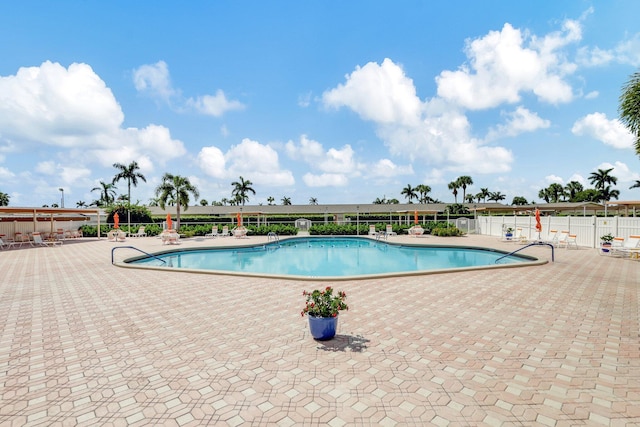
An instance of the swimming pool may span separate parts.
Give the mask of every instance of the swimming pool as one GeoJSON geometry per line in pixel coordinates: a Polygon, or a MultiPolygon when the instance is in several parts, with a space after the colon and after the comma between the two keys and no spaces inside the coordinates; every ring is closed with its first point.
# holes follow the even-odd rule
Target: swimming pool
{"type": "Polygon", "coordinates": [[[429,273],[463,269],[491,268],[522,265],[530,265],[538,260],[532,257],[519,255],[506,256],[505,252],[485,248],[395,244],[368,238],[354,237],[296,237],[276,242],[251,246],[179,250],[156,254],[152,257],[139,257],[125,261],[130,265],[158,268],[167,268],[220,273],[268,277],[285,277],[311,279],[347,279],[376,276],[392,276],[429,273]]]}

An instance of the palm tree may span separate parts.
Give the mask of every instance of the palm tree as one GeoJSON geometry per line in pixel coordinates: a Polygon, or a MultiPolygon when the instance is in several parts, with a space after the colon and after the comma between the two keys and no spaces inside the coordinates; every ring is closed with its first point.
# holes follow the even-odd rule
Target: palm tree
{"type": "Polygon", "coordinates": [[[453,181],[448,184],[448,189],[452,190],[452,192],[454,196],[455,203],[457,204],[457,198],[458,190],[460,187],[460,186],[457,181],[453,181]]]}
{"type": "Polygon", "coordinates": [[[619,107],[620,120],[636,138],[635,145],[636,154],[640,156],[640,72],[635,72],[630,78],[623,88],[623,91],[619,99],[620,104],[619,107]]]}
{"type": "Polygon", "coordinates": [[[489,192],[488,188],[481,188],[479,193],[478,194],[483,200],[485,202],[490,193],[489,192]]]}
{"type": "Polygon", "coordinates": [[[601,201],[608,201],[612,199],[618,199],[620,194],[620,191],[616,189],[612,189],[610,185],[609,185],[604,188],[605,189],[599,190],[600,197],[599,195],[600,202],[601,201]]]}
{"type": "Polygon", "coordinates": [[[433,189],[429,186],[424,184],[420,184],[416,186],[414,190],[418,192],[420,194],[419,195],[418,199],[419,203],[428,203],[431,199],[428,195],[432,190],[433,189]]]}
{"type": "Polygon", "coordinates": [[[92,192],[97,190],[101,192],[100,197],[98,201],[98,206],[102,207],[110,205],[115,199],[116,192],[114,191],[118,188],[114,184],[110,183],[106,183],[102,181],[99,181],[100,187],[95,187],[90,191],[92,192]]]}
{"type": "Polygon", "coordinates": [[[560,184],[556,183],[552,183],[548,188],[548,189],[550,196],[552,202],[555,203],[560,201],[560,199],[564,197],[565,193],[564,187],[560,184]]]}
{"type": "Polygon", "coordinates": [[[408,199],[408,203],[412,203],[413,198],[417,198],[416,189],[414,188],[409,184],[401,191],[401,195],[403,195],[408,199]]]}
{"type": "Polygon", "coordinates": [[[575,198],[578,193],[584,190],[584,188],[582,184],[577,181],[570,181],[565,187],[565,192],[569,195],[570,201],[574,201],[575,198]]]}
{"type": "Polygon", "coordinates": [[[10,197],[7,193],[1,192],[0,193],[0,206],[8,206],[10,197]]]}
{"type": "Polygon", "coordinates": [[[544,188],[539,191],[538,196],[539,197],[545,201],[547,203],[551,202],[550,201],[551,195],[548,188],[544,188]]]}
{"type": "Polygon", "coordinates": [[[240,175],[239,181],[235,181],[230,184],[235,187],[232,191],[232,195],[235,196],[238,201],[242,203],[243,207],[245,204],[245,202],[249,200],[247,193],[251,193],[256,194],[255,190],[250,186],[254,184],[250,180],[246,180],[240,175]]]}
{"type": "Polygon", "coordinates": [[[489,195],[488,199],[492,201],[500,201],[506,199],[506,195],[505,195],[498,191],[499,192],[491,192],[489,195]]]}
{"type": "Polygon", "coordinates": [[[76,207],[79,208],[85,208],[87,206],[85,202],[83,201],[80,201],[76,202],[76,207]]]}
{"type": "Polygon", "coordinates": [[[267,199],[268,205],[274,205],[275,198],[273,196],[269,196],[267,199]]]}
{"type": "Polygon", "coordinates": [[[127,217],[129,232],[130,230],[130,216],[131,194],[131,185],[137,188],[138,182],[138,178],[145,182],[146,182],[146,178],[140,172],[136,172],[140,169],[137,161],[132,161],[128,166],[120,163],[114,163],[113,167],[119,170],[113,179],[112,183],[115,184],[121,180],[126,180],[128,188],[127,197],[127,217]]]}
{"type": "Polygon", "coordinates": [[[463,190],[463,195],[462,199],[466,201],[466,190],[467,186],[473,185],[473,181],[471,177],[469,176],[461,176],[456,180],[458,184],[463,190]]]}
{"type": "Polygon", "coordinates": [[[598,169],[597,172],[592,172],[589,177],[590,183],[594,185],[597,190],[603,190],[607,184],[613,184],[613,185],[617,184],[617,178],[609,174],[614,168],[610,168],[606,170],[598,169]]]}
{"type": "Polygon", "coordinates": [[[176,175],[165,173],[162,179],[162,183],[156,188],[155,192],[159,199],[159,206],[164,209],[166,204],[172,202],[176,204],[176,230],[179,230],[180,226],[180,218],[181,206],[184,206],[185,212],[188,208],[190,199],[189,196],[189,192],[193,195],[195,200],[199,197],[199,193],[196,187],[192,184],[190,182],[188,178],[176,175]]]}
{"type": "Polygon", "coordinates": [[[382,196],[384,197],[381,199],[379,197],[374,200],[373,203],[374,204],[385,204],[387,203],[386,198],[386,196],[382,196]]]}
{"type": "Polygon", "coordinates": [[[309,200],[309,204],[312,205],[318,205],[318,199],[314,197],[311,197],[309,200]]]}
{"type": "Polygon", "coordinates": [[[206,199],[201,199],[199,203],[202,206],[208,206],[209,203],[208,202],[206,199]]]}
{"type": "Polygon", "coordinates": [[[291,199],[289,197],[285,196],[283,196],[282,200],[281,198],[282,204],[283,205],[291,205],[291,199]]]}
{"type": "Polygon", "coordinates": [[[465,195],[467,196],[463,199],[468,203],[473,203],[474,201],[474,195],[470,194],[469,195],[465,195]]]}
{"type": "Polygon", "coordinates": [[[640,180],[636,180],[634,184],[633,185],[629,187],[629,189],[638,188],[640,188],[640,180]]]}

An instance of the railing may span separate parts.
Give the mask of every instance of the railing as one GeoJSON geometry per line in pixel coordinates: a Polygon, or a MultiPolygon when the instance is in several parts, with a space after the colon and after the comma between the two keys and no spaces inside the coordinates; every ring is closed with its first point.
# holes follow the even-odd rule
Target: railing
{"type": "Polygon", "coordinates": [[[114,253],[116,249],[118,249],[127,248],[136,250],[148,256],[158,260],[166,264],[166,261],[152,254],[146,252],[138,248],[131,246],[117,246],[113,248],[112,247],[111,256],[111,260],[112,266],[114,263],[114,253]]]}
{"type": "Polygon", "coordinates": [[[532,246],[540,246],[545,245],[550,247],[551,249],[551,259],[553,263],[554,261],[554,248],[553,244],[545,242],[532,242],[511,252],[500,257],[496,259],[495,263],[497,264],[499,260],[515,254],[516,253],[522,250],[532,246]]]}
{"type": "Polygon", "coordinates": [[[269,242],[273,240],[275,242],[279,243],[279,236],[274,232],[269,232],[267,235],[267,241],[269,242]]]}

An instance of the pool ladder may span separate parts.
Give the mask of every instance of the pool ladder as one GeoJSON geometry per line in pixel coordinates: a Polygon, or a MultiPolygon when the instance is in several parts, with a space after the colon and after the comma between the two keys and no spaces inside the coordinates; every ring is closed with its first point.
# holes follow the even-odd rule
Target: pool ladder
{"type": "Polygon", "coordinates": [[[165,264],[166,264],[166,261],[152,254],[146,252],[138,248],[131,246],[117,246],[112,248],[111,255],[111,260],[112,266],[114,263],[114,254],[115,250],[120,249],[127,248],[136,250],[148,256],[158,260],[165,264]]]}
{"type": "Polygon", "coordinates": [[[533,242],[528,244],[500,257],[496,259],[495,263],[497,264],[499,260],[503,259],[529,247],[534,246],[540,246],[545,245],[550,247],[551,249],[551,259],[553,263],[554,261],[554,248],[553,244],[547,242],[543,242],[539,241],[541,242],[533,242]]]}
{"type": "Polygon", "coordinates": [[[269,242],[273,241],[279,244],[279,236],[274,232],[269,232],[267,235],[267,241],[269,242]]]}

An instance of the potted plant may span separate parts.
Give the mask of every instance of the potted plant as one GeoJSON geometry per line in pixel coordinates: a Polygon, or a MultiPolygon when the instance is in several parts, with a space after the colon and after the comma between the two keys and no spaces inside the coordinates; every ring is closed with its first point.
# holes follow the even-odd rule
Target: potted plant
{"type": "Polygon", "coordinates": [[[513,238],[513,233],[514,229],[510,227],[508,227],[505,231],[505,236],[507,240],[511,240],[512,236],[513,238]]]}
{"type": "Polygon", "coordinates": [[[604,254],[609,252],[612,245],[612,242],[614,238],[611,233],[608,233],[600,237],[601,243],[601,250],[604,254]]]}
{"type": "Polygon", "coordinates": [[[303,296],[307,297],[305,306],[301,312],[301,316],[308,314],[310,331],[314,339],[319,340],[327,340],[333,338],[336,333],[337,324],[339,311],[349,309],[345,302],[346,296],[345,292],[339,291],[334,294],[334,290],[330,285],[323,290],[316,289],[311,292],[303,291],[303,296]]]}

